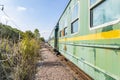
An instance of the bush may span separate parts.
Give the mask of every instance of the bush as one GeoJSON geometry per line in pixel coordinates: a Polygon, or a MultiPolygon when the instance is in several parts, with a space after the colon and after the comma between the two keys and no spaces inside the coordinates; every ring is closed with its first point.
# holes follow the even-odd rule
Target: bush
{"type": "Polygon", "coordinates": [[[16,76],[16,80],[31,80],[33,77],[34,72],[35,74],[35,69],[36,65],[35,67],[37,59],[35,58],[39,55],[39,51],[40,45],[39,47],[39,42],[34,39],[24,38],[26,39],[23,39],[20,43],[20,53],[21,59],[20,63],[17,67],[17,70],[15,76],[16,76]]]}

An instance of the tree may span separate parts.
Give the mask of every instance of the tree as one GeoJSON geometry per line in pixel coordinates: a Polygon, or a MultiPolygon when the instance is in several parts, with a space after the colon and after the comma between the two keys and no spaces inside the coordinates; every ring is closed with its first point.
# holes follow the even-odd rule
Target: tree
{"type": "Polygon", "coordinates": [[[34,38],[34,34],[29,30],[24,33],[24,37],[27,37],[31,39],[32,38],[34,38]]]}
{"type": "Polygon", "coordinates": [[[0,23],[0,38],[5,38],[17,41],[19,40],[19,33],[21,33],[23,32],[15,28],[12,28],[11,26],[0,23]]]}
{"type": "Polygon", "coordinates": [[[44,37],[41,37],[40,40],[44,42],[45,42],[45,41],[44,37]]]}
{"type": "Polygon", "coordinates": [[[35,38],[38,40],[40,38],[40,34],[38,29],[35,29],[34,32],[35,38]]]}

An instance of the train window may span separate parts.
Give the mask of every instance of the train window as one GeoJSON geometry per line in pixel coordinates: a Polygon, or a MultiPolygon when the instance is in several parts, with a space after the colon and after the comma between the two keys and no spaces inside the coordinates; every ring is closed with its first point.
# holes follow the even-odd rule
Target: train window
{"type": "Polygon", "coordinates": [[[76,19],[71,25],[71,33],[74,33],[78,32],[78,19],[76,19]]]}
{"type": "Polygon", "coordinates": [[[102,0],[90,0],[90,5],[93,5],[99,2],[100,1],[102,0]]]}
{"type": "Polygon", "coordinates": [[[72,21],[73,21],[78,18],[78,3],[76,3],[73,8],[72,11],[72,21]]]}
{"type": "Polygon", "coordinates": [[[65,27],[64,30],[64,34],[67,35],[67,27],[65,27]]]}
{"type": "Polygon", "coordinates": [[[65,21],[64,27],[67,27],[68,23],[67,18],[65,18],[65,19],[64,23],[65,21]]]}
{"type": "Polygon", "coordinates": [[[79,16],[78,18],[79,8],[79,2],[78,2],[73,6],[72,10],[71,14],[72,12],[72,19],[71,28],[71,32],[72,34],[78,32],[78,22],[79,18],[78,20],[79,16]]]}
{"type": "Polygon", "coordinates": [[[61,32],[60,30],[59,36],[61,37],[61,32]]]}
{"type": "MultiPolygon", "coordinates": [[[[105,24],[107,23],[107,24],[111,22],[112,21],[116,21],[114,20],[120,19],[120,0],[101,0],[99,1],[103,1],[99,3],[90,9],[90,27],[94,27],[105,24]]],[[[94,0],[90,0],[92,1],[94,0]]]]}

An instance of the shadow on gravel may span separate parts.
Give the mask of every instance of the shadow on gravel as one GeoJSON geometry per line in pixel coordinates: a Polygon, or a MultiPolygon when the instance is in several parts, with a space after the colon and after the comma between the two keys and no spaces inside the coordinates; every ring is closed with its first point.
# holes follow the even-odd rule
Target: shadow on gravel
{"type": "Polygon", "coordinates": [[[41,53],[46,51],[50,51],[48,50],[40,50],[41,53]]]}
{"type": "Polygon", "coordinates": [[[64,65],[59,62],[41,62],[37,64],[38,67],[42,67],[40,66],[45,67],[49,67],[58,66],[62,66],[64,65]]]}

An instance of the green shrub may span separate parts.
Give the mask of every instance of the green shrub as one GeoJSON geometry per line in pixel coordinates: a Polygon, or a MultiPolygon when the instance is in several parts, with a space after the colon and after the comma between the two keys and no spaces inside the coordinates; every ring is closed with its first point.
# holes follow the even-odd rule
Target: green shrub
{"type": "Polygon", "coordinates": [[[21,55],[21,60],[19,65],[18,66],[19,70],[18,68],[18,71],[16,71],[16,75],[17,73],[16,78],[18,80],[31,80],[33,76],[34,71],[35,73],[35,70],[36,60],[37,62],[36,58],[39,54],[39,50],[40,46],[39,47],[39,42],[34,39],[24,38],[20,43],[20,55],[21,53],[20,57],[21,55]]]}

